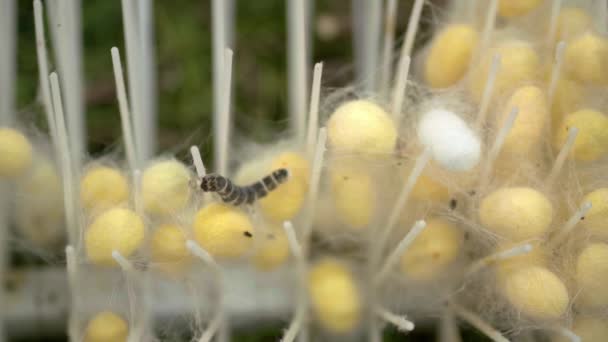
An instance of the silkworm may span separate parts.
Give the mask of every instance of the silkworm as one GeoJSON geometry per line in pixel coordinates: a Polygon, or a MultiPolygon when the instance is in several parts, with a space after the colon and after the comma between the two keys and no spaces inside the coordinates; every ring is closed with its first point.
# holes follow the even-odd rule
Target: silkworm
{"type": "Polygon", "coordinates": [[[274,171],[260,180],[248,186],[240,186],[236,185],[228,178],[218,174],[209,174],[204,176],[201,181],[201,189],[206,192],[214,192],[219,195],[223,202],[229,203],[233,205],[250,204],[254,203],[256,200],[265,196],[271,191],[277,188],[277,186],[288,180],[289,176],[289,170],[281,168],[274,171]]]}

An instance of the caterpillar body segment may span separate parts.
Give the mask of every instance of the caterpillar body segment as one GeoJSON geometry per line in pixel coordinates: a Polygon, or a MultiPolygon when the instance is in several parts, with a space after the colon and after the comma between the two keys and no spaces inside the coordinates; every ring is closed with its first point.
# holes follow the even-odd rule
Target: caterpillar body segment
{"type": "Polygon", "coordinates": [[[228,178],[218,174],[209,174],[203,177],[201,183],[201,189],[206,192],[215,192],[219,195],[223,202],[237,206],[243,204],[252,204],[258,199],[263,197],[289,179],[289,170],[281,168],[274,171],[260,180],[248,186],[240,186],[236,185],[228,178]]]}

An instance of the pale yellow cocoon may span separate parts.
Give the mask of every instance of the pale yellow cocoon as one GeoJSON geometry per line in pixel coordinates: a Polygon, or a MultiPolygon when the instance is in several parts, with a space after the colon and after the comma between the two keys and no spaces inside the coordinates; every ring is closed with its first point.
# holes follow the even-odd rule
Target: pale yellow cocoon
{"type": "Polygon", "coordinates": [[[86,253],[89,261],[98,265],[116,265],[115,261],[112,257],[112,252],[116,249],[123,257],[127,258],[133,254],[140,246],[143,241],[145,233],[145,228],[141,217],[131,210],[124,208],[114,208],[108,210],[97,216],[88,228],[85,234],[85,241],[86,253]]]}
{"type": "Polygon", "coordinates": [[[359,291],[350,270],[337,260],[327,258],[320,261],[310,268],[308,276],[308,287],[310,296],[310,300],[316,317],[323,327],[332,333],[343,334],[353,331],[357,326],[360,320],[362,304],[359,291]]]}
{"type": "Polygon", "coordinates": [[[585,216],[585,220],[580,223],[590,232],[596,236],[608,238],[608,188],[599,188],[587,194],[581,203],[591,202],[592,206],[585,216]]]}
{"type": "Polygon", "coordinates": [[[423,173],[419,177],[417,181],[412,190],[411,194],[412,198],[419,201],[423,201],[444,202],[448,201],[450,197],[448,188],[442,184],[428,176],[423,173]]]}
{"type": "Polygon", "coordinates": [[[189,185],[190,177],[190,173],[186,167],[181,163],[175,160],[168,160],[156,163],[146,169],[142,176],[142,185],[141,189],[143,200],[145,210],[153,214],[162,215],[174,214],[185,207],[189,201],[191,189],[189,185]]]}
{"type": "Polygon", "coordinates": [[[289,170],[290,176],[288,180],[267,194],[267,196],[259,200],[260,207],[265,217],[274,222],[281,222],[292,219],[299,213],[306,199],[309,185],[310,167],[308,160],[301,155],[294,152],[284,152],[274,158],[268,170],[264,176],[269,173],[280,168],[285,168],[289,170]]]}
{"type": "Polygon", "coordinates": [[[442,88],[451,86],[457,83],[467,72],[473,52],[477,46],[479,38],[477,32],[472,26],[464,24],[454,24],[446,27],[440,32],[436,36],[431,44],[430,50],[426,58],[424,70],[424,76],[427,84],[434,88],[442,88]]]}
{"type": "Polygon", "coordinates": [[[449,265],[453,263],[460,253],[464,239],[462,231],[451,223],[442,219],[432,219],[427,221],[427,226],[417,237],[401,257],[401,271],[410,279],[417,281],[429,281],[443,273],[449,265]]]}
{"type": "Polygon", "coordinates": [[[20,234],[30,242],[37,246],[51,248],[60,242],[65,234],[63,195],[62,183],[55,167],[51,162],[40,158],[32,166],[29,172],[16,183],[16,190],[19,195],[15,197],[15,223],[20,234]]]}
{"type": "Polygon", "coordinates": [[[183,228],[174,224],[166,224],[158,227],[152,234],[150,245],[151,257],[153,262],[161,269],[168,272],[179,272],[192,261],[192,255],[186,246],[187,237],[183,228]]]}
{"type": "Polygon", "coordinates": [[[604,308],[608,307],[608,244],[604,243],[593,243],[584,248],[577,258],[576,271],[576,281],[579,292],[577,298],[577,303],[584,307],[591,307],[604,308]]]}
{"type": "Polygon", "coordinates": [[[501,58],[501,64],[495,81],[493,93],[493,98],[496,98],[511,91],[517,87],[529,83],[537,78],[540,74],[541,66],[539,56],[529,43],[523,41],[513,40],[509,40],[504,42],[485,53],[480,62],[473,70],[471,80],[470,89],[473,99],[478,102],[481,101],[493,59],[496,54],[500,54],[501,58]]]}
{"type": "Polygon", "coordinates": [[[540,192],[531,188],[521,187],[505,187],[497,190],[486,196],[481,202],[479,209],[479,217],[482,225],[489,230],[498,235],[509,239],[515,242],[541,236],[546,233],[553,219],[553,206],[546,196],[540,192]]]}
{"type": "Polygon", "coordinates": [[[247,215],[241,210],[235,207],[218,203],[212,203],[197,212],[194,218],[193,225],[193,231],[195,239],[200,245],[203,248],[214,257],[223,258],[237,258],[242,256],[250,250],[253,245],[253,239],[252,235],[254,231],[252,224],[247,215]]]}
{"type": "Polygon", "coordinates": [[[99,166],[89,169],[83,176],[80,183],[80,197],[83,207],[88,210],[102,210],[125,203],[129,200],[129,186],[126,177],[118,170],[114,168],[103,166],[99,166]]]}
{"type": "MultiPolygon", "coordinates": [[[[503,280],[512,273],[529,266],[547,266],[548,251],[542,246],[538,240],[533,241],[535,242],[531,242],[533,249],[527,253],[511,257],[494,262],[494,270],[498,278],[503,280]]],[[[523,242],[514,243],[509,242],[505,243],[501,243],[495,250],[495,252],[502,252],[522,245],[523,242]]]]}
{"type": "Polygon", "coordinates": [[[285,263],[289,259],[290,253],[289,245],[287,237],[285,233],[281,227],[274,227],[271,231],[260,238],[260,242],[256,249],[255,253],[253,257],[253,262],[257,269],[263,271],[270,271],[275,269],[285,263]]]}
{"type": "Polygon", "coordinates": [[[589,109],[582,109],[570,114],[566,115],[561,123],[558,127],[555,135],[554,148],[558,151],[566,140],[568,136],[569,129],[572,127],[578,128],[578,134],[571,152],[571,156],[576,160],[581,161],[595,161],[605,156],[608,151],[608,119],[603,113],[589,109]]]}
{"type": "Polygon", "coordinates": [[[579,109],[581,109],[584,104],[585,98],[585,90],[583,86],[576,81],[570,80],[565,77],[561,77],[558,81],[555,91],[552,108],[552,124],[554,128],[558,127],[559,123],[561,123],[565,115],[574,112],[579,109]]]}
{"type": "Polygon", "coordinates": [[[567,7],[561,9],[558,19],[556,31],[556,42],[563,41],[568,41],[572,38],[592,28],[593,21],[590,15],[584,9],[573,7],[567,7]]]}
{"type": "Polygon", "coordinates": [[[22,175],[30,166],[32,162],[32,147],[28,139],[20,132],[14,129],[4,127],[0,127],[0,178],[13,178],[22,175]]]}
{"type": "Polygon", "coordinates": [[[512,306],[523,314],[533,319],[542,320],[554,320],[558,319],[564,315],[568,307],[569,301],[569,296],[565,285],[554,273],[543,267],[535,266],[525,266],[518,270],[510,273],[500,284],[502,291],[506,298],[512,306]]]}
{"type": "Polygon", "coordinates": [[[94,316],[88,323],[86,328],[84,342],[126,342],[129,333],[128,330],[128,324],[123,318],[113,312],[103,311],[94,316]]]}
{"type": "MultiPolygon", "coordinates": [[[[581,342],[603,342],[608,341],[608,330],[607,317],[576,316],[572,325],[571,331],[579,337],[581,342]]],[[[571,340],[561,334],[555,334],[552,340],[554,342],[571,342],[571,340]]]]}
{"type": "Polygon", "coordinates": [[[535,86],[523,86],[515,90],[498,119],[498,123],[497,127],[502,127],[507,119],[514,107],[519,109],[518,115],[503,144],[501,150],[502,157],[513,158],[530,158],[530,154],[535,155],[542,148],[541,144],[543,136],[547,134],[546,127],[549,116],[549,111],[546,99],[546,95],[543,90],[535,86]]]}
{"type": "Polygon", "coordinates": [[[498,9],[498,14],[503,17],[516,17],[525,15],[539,7],[543,1],[541,0],[499,0],[498,9]]]}
{"type": "Polygon", "coordinates": [[[564,55],[563,67],[567,74],[574,79],[587,84],[598,85],[604,85],[608,84],[608,40],[592,32],[587,32],[569,41],[567,45],[564,55]]]}
{"type": "Polygon", "coordinates": [[[336,210],[335,215],[341,222],[350,228],[357,230],[366,228],[370,222],[374,211],[376,199],[374,185],[370,174],[365,169],[347,163],[343,165],[337,164],[332,165],[330,169],[332,196],[334,206],[336,210]]]}
{"type": "Polygon", "coordinates": [[[335,110],[327,122],[327,130],[329,146],[333,149],[342,152],[357,152],[373,154],[377,153],[381,154],[385,154],[393,152],[396,143],[397,135],[395,124],[386,112],[378,105],[369,101],[363,100],[357,100],[344,103],[335,110]]]}

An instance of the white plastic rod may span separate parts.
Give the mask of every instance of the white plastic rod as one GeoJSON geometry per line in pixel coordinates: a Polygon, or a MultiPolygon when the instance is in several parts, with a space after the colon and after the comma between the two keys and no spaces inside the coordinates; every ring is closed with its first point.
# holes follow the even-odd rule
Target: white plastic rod
{"type": "Polygon", "coordinates": [[[306,135],[306,114],[307,114],[309,57],[308,48],[308,32],[309,26],[307,20],[308,7],[306,5],[306,0],[287,0],[287,14],[288,22],[287,26],[288,38],[288,48],[287,53],[288,63],[288,95],[289,105],[288,112],[292,127],[298,142],[303,142],[306,135]]]}
{"type": "Polygon", "coordinates": [[[0,2],[0,126],[11,125],[14,121],[16,78],[16,25],[17,21],[16,4],[14,0],[4,0],[0,2]]]}

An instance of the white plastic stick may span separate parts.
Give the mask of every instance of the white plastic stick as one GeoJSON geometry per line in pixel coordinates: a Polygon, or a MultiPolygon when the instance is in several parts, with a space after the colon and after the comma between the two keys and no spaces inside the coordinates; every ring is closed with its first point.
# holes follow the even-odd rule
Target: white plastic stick
{"type": "Polygon", "coordinates": [[[563,57],[566,45],[565,41],[560,41],[557,45],[555,52],[553,65],[548,89],[547,94],[549,108],[552,106],[558,82],[560,78],[563,61],[563,57]]]}
{"type": "Polygon", "coordinates": [[[291,0],[287,1],[288,21],[287,29],[288,31],[288,88],[289,108],[288,112],[297,141],[303,142],[305,138],[306,120],[306,106],[308,86],[307,73],[309,69],[307,60],[309,56],[307,36],[308,29],[307,20],[307,8],[305,5],[305,0],[291,0]]]}
{"type": "Polygon", "coordinates": [[[571,342],[584,342],[586,341],[582,341],[581,337],[580,337],[571,330],[565,327],[557,327],[551,330],[554,330],[571,342]]]}
{"type": "Polygon", "coordinates": [[[406,332],[406,333],[411,331],[415,329],[415,324],[409,320],[404,316],[398,315],[391,312],[386,309],[381,307],[376,307],[375,311],[377,315],[387,322],[395,326],[398,330],[402,332],[406,332]]]}
{"type": "Polygon", "coordinates": [[[398,125],[400,121],[402,108],[405,96],[405,94],[411,61],[410,55],[405,55],[400,59],[395,84],[393,91],[391,105],[391,114],[398,125]]]}
{"type": "Polygon", "coordinates": [[[186,240],[186,246],[192,254],[201,260],[209,266],[216,271],[221,271],[221,269],[212,256],[196,242],[192,240],[186,240]]]}
{"type": "Polygon", "coordinates": [[[219,134],[222,130],[222,115],[224,81],[223,81],[225,70],[225,49],[228,45],[226,18],[227,15],[226,0],[211,0],[212,13],[211,17],[212,23],[213,79],[213,112],[214,152],[214,166],[216,171],[220,172],[219,163],[219,157],[221,153],[220,138],[219,134]]]}
{"type": "MultiPolygon", "coordinates": [[[[401,54],[401,59],[405,58],[405,56],[411,56],[414,43],[417,32],[422,11],[424,4],[425,0],[415,0],[409,19],[405,39],[402,47],[401,54]]],[[[400,65],[397,72],[397,75],[404,73],[404,68],[400,65]]]]}
{"type": "Polygon", "coordinates": [[[498,5],[498,0],[490,0],[489,3],[484,25],[482,33],[481,38],[479,53],[482,56],[489,47],[490,40],[494,30],[496,20],[498,5]]]}
{"type": "Polygon", "coordinates": [[[478,130],[485,123],[488,111],[489,105],[491,101],[494,89],[495,82],[501,65],[501,56],[497,54],[493,56],[491,64],[489,69],[487,79],[484,88],[481,101],[477,115],[475,126],[478,130]]]}
{"type": "Polygon", "coordinates": [[[190,149],[191,154],[198,178],[201,179],[206,176],[206,169],[203,163],[200,152],[198,147],[193,145],[190,149]]]}
{"type": "Polygon", "coordinates": [[[56,26],[50,31],[55,33],[54,49],[62,87],[65,104],[64,108],[68,138],[70,144],[71,160],[74,165],[75,176],[79,172],[83,154],[86,149],[86,143],[83,87],[82,52],[81,19],[81,7],[80,0],[58,0],[55,4],[51,3],[52,22],[56,26]]]}
{"type": "Polygon", "coordinates": [[[323,69],[323,62],[315,63],[313,74],[313,78],[311,90],[310,104],[309,111],[307,133],[307,137],[306,146],[308,155],[312,154],[315,148],[316,140],[318,132],[318,126],[319,104],[321,84],[322,73],[323,69]]]}
{"type": "Polygon", "coordinates": [[[12,124],[15,116],[15,112],[16,66],[16,25],[17,20],[15,0],[5,0],[0,2],[0,125],[8,126],[12,124]]]}
{"type": "Polygon", "coordinates": [[[564,226],[561,227],[549,241],[548,244],[551,247],[555,247],[561,243],[572,231],[583,218],[592,207],[592,202],[585,202],[574,212],[564,226]]]}
{"type": "Polygon", "coordinates": [[[137,169],[137,161],[135,144],[133,134],[132,123],[125,86],[122,65],[119,51],[117,47],[112,47],[111,52],[114,75],[115,82],[121,120],[123,136],[128,164],[131,171],[137,169]]]}
{"type": "Polygon", "coordinates": [[[133,186],[133,200],[132,198],[133,203],[136,213],[142,217],[144,216],[144,210],[142,201],[143,201],[141,193],[141,174],[142,174],[140,169],[135,169],[132,174],[133,186]]]}
{"type": "Polygon", "coordinates": [[[414,186],[431,158],[431,152],[430,148],[426,148],[417,159],[413,168],[400,193],[395,204],[391,210],[387,224],[383,231],[380,234],[380,238],[377,247],[380,252],[384,247],[398,220],[408,200],[414,186]]]}
{"type": "Polygon", "coordinates": [[[393,251],[387,258],[380,270],[374,279],[375,285],[381,285],[384,281],[392,269],[394,265],[407,249],[414,241],[419,234],[425,229],[427,225],[424,220],[420,220],[415,222],[415,223],[410,230],[399,243],[393,251]]]}
{"type": "Polygon", "coordinates": [[[68,325],[68,333],[71,341],[79,341],[81,340],[79,332],[79,322],[78,315],[75,310],[80,307],[80,299],[78,283],[78,264],[77,264],[75,251],[73,246],[69,245],[65,247],[66,262],[66,266],[68,277],[68,281],[72,298],[69,312],[68,325]]]}
{"type": "Polygon", "coordinates": [[[230,115],[232,69],[233,51],[229,48],[225,49],[224,62],[224,71],[222,79],[221,95],[221,101],[219,121],[219,131],[216,131],[216,142],[218,145],[217,166],[218,173],[222,174],[226,174],[228,167],[229,146],[231,129],[231,113],[230,115]]]}
{"type": "Polygon", "coordinates": [[[296,260],[301,260],[303,257],[302,248],[298,242],[295,231],[293,225],[290,221],[284,221],[283,228],[286,234],[287,238],[291,251],[294,256],[296,260]]]}
{"type": "Polygon", "coordinates": [[[439,325],[438,340],[444,342],[462,342],[459,331],[459,328],[454,316],[452,309],[448,305],[443,311],[440,320],[439,325]]]}
{"type": "Polygon", "coordinates": [[[78,214],[76,210],[76,199],[74,189],[74,175],[70,153],[68,138],[66,130],[61,93],[57,74],[54,71],[49,77],[52,96],[53,100],[54,118],[57,128],[57,136],[59,144],[64,195],[66,223],[69,241],[72,246],[78,243],[78,231],[77,220],[78,214]]]}
{"type": "Polygon", "coordinates": [[[519,107],[514,107],[498,132],[493,145],[488,153],[487,158],[483,166],[480,179],[480,188],[484,189],[487,185],[494,166],[494,163],[498,156],[502,147],[507,136],[514,124],[519,112],[519,107]]]}
{"type": "Polygon", "coordinates": [[[552,0],[551,5],[551,9],[550,16],[549,25],[547,33],[547,38],[546,45],[551,48],[556,36],[559,13],[562,5],[562,0],[552,0]]]}
{"type": "Polygon", "coordinates": [[[578,134],[578,128],[574,127],[570,127],[567,138],[564,144],[561,148],[554,162],[546,181],[546,187],[548,188],[552,186],[557,178],[565,162],[567,157],[574,146],[575,141],[578,134]]]}
{"type": "Polygon", "coordinates": [[[387,0],[386,5],[384,28],[384,34],[382,58],[382,71],[380,83],[380,88],[383,95],[388,96],[389,89],[391,88],[391,83],[392,59],[394,42],[397,11],[397,0],[387,0]]]}
{"type": "Polygon", "coordinates": [[[469,277],[477,272],[493,263],[526,254],[532,251],[533,247],[529,242],[524,244],[515,246],[506,250],[497,252],[493,254],[484,257],[478,260],[471,265],[468,269],[466,273],[466,277],[469,277]]]}
{"type": "Polygon", "coordinates": [[[145,161],[153,156],[156,150],[157,118],[157,104],[156,100],[158,96],[157,92],[156,79],[154,32],[154,6],[152,0],[139,0],[138,5],[140,62],[139,85],[139,93],[141,97],[141,115],[135,118],[134,122],[139,132],[136,136],[137,140],[138,155],[145,161]]]}
{"type": "Polygon", "coordinates": [[[309,191],[306,205],[307,209],[305,223],[302,230],[302,243],[304,247],[304,254],[307,255],[308,241],[312,228],[313,220],[313,216],[315,212],[318,193],[319,189],[321,173],[324,160],[324,155],[326,147],[327,131],[325,127],[324,127],[319,130],[314,158],[312,165],[312,170],[309,187],[309,191]]]}
{"type": "Polygon", "coordinates": [[[141,102],[142,98],[140,93],[141,89],[140,83],[141,79],[140,75],[142,70],[140,48],[141,47],[139,29],[139,20],[137,16],[137,1],[129,0],[121,0],[122,10],[123,27],[126,51],[126,69],[128,77],[128,85],[130,101],[129,111],[131,115],[131,120],[133,127],[132,133],[133,137],[135,163],[134,168],[140,167],[142,162],[141,157],[138,152],[142,149],[137,145],[141,140],[140,136],[142,127],[141,124],[144,115],[141,102]]]}
{"type": "Polygon", "coordinates": [[[307,270],[303,251],[301,246],[297,239],[294,227],[290,221],[285,221],[283,225],[291,251],[294,256],[298,281],[297,296],[295,312],[287,330],[286,330],[282,339],[280,340],[283,342],[293,342],[298,335],[298,334],[302,332],[301,339],[306,339],[307,334],[307,328],[304,324],[307,314],[307,295],[305,287],[303,284],[306,280],[306,276],[307,270]]]}
{"type": "Polygon", "coordinates": [[[467,322],[482,333],[495,342],[508,342],[509,340],[503,336],[500,332],[491,326],[480,317],[472,312],[467,310],[461,306],[453,302],[450,302],[450,305],[456,314],[461,318],[467,322]]]}
{"type": "Polygon", "coordinates": [[[598,32],[602,34],[608,33],[608,3],[604,0],[594,0],[594,7],[593,11],[596,24],[598,32]]]}
{"type": "Polygon", "coordinates": [[[49,73],[48,62],[48,54],[46,45],[44,21],[43,20],[43,8],[40,0],[34,0],[33,4],[34,8],[35,31],[36,37],[36,47],[40,87],[42,94],[42,100],[45,111],[46,118],[49,128],[49,132],[55,153],[59,156],[59,144],[57,139],[56,126],[54,116],[54,112],[52,104],[50,86],[48,78],[49,73]]]}

